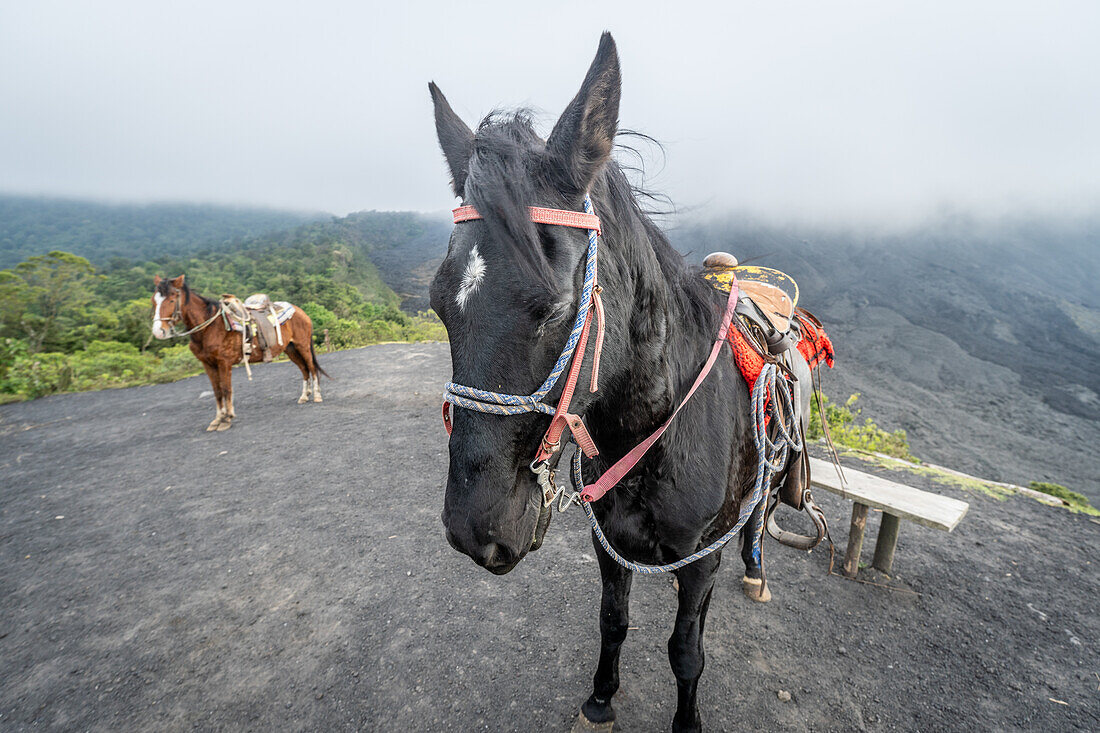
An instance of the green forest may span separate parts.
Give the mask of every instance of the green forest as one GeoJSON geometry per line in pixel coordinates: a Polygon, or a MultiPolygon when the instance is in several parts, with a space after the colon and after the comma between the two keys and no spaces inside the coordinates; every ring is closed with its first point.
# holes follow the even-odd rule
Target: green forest
{"type": "MultiPolygon", "coordinates": [[[[367,212],[347,218],[308,222],[289,229],[243,237],[229,236],[238,229],[231,218],[218,247],[196,251],[192,241],[167,242],[158,256],[145,258],[146,248],[138,247],[139,257],[118,256],[119,245],[109,238],[98,240],[72,236],[72,230],[61,227],[61,243],[80,242],[80,254],[59,249],[30,255],[10,269],[0,270],[0,400],[25,399],[55,393],[167,381],[202,371],[184,340],[157,341],[150,338],[152,288],[154,275],[172,277],[184,273],[191,288],[211,298],[230,292],[242,298],[258,291],[299,306],[312,318],[318,347],[327,328],[332,347],[347,348],[387,341],[445,340],[445,330],[432,313],[406,313],[400,309],[400,297],[385,284],[369,253],[380,248],[398,246],[403,239],[421,232],[417,216],[367,212]]],[[[8,220],[4,230],[15,251],[26,251],[26,241],[49,229],[37,224],[21,232],[8,220]]],[[[193,230],[185,227],[175,234],[181,237],[193,230]]],[[[44,245],[56,241],[47,236],[44,245]]]]}
{"type": "Polygon", "coordinates": [[[115,204],[63,199],[0,195],[0,268],[9,268],[30,257],[58,250],[81,255],[98,264],[116,256],[137,260],[152,259],[167,253],[181,255],[233,247],[241,239],[287,229],[309,221],[326,217],[320,214],[311,215],[261,208],[245,208],[183,203],[115,204]]]}

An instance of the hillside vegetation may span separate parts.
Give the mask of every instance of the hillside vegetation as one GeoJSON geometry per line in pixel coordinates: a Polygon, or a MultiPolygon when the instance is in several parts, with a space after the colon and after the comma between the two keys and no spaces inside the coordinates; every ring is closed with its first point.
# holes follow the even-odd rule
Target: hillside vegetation
{"type": "Polygon", "coordinates": [[[143,204],[111,204],[64,199],[0,195],[0,268],[10,268],[29,257],[57,250],[81,255],[96,265],[106,264],[113,256],[140,261],[166,255],[180,256],[199,252],[232,249],[239,239],[286,229],[323,216],[268,209],[169,203],[143,204]]]}
{"type": "Polygon", "coordinates": [[[11,269],[0,271],[0,392],[20,399],[53,393],[169,380],[200,370],[184,343],[150,341],[151,295],[153,277],[185,274],[191,288],[211,298],[228,292],[243,297],[258,291],[296,304],[313,318],[315,339],[320,346],[327,328],[331,346],[345,348],[386,341],[433,340],[446,337],[440,322],[430,313],[409,314],[400,309],[401,298],[387,285],[370,257],[372,252],[390,250],[422,230],[418,216],[367,212],[346,218],[312,222],[286,230],[238,239],[221,251],[193,254],[187,242],[152,259],[112,257],[98,267],[81,255],[59,250],[33,255],[11,269]]]}

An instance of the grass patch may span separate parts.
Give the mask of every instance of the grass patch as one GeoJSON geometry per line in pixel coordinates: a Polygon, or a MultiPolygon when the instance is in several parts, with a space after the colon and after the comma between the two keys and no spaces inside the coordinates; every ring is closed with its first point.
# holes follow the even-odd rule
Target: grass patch
{"type": "Polygon", "coordinates": [[[937,483],[968,491],[982,494],[1001,501],[1017,493],[1010,488],[973,477],[964,476],[942,470],[934,467],[860,450],[847,449],[842,454],[855,457],[867,463],[890,470],[902,471],[926,477],[937,483]]]}
{"type": "Polygon", "coordinates": [[[1090,504],[1088,498],[1061,485],[1047,482],[1031,481],[1028,486],[1033,490],[1050,495],[1062,500],[1070,511],[1077,513],[1083,513],[1093,516],[1100,516],[1100,510],[1090,504]]]}
{"type": "MultiPolygon", "coordinates": [[[[932,466],[907,461],[856,449],[844,449],[840,454],[857,458],[862,461],[884,469],[904,472],[925,477],[939,484],[986,496],[1001,501],[1022,494],[1012,487],[948,471],[932,466]]],[[[1087,497],[1058,484],[1032,481],[1028,488],[1054,497],[1062,501],[1062,507],[1074,513],[1080,513],[1100,518],[1100,509],[1091,505],[1087,497]]]]}
{"type": "MultiPolygon", "coordinates": [[[[852,394],[842,406],[832,403],[826,394],[820,393],[820,401],[824,411],[824,417],[830,437],[835,444],[846,448],[884,454],[908,461],[917,462],[917,458],[911,453],[906,434],[904,430],[887,431],[881,428],[869,417],[859,420],[863,409],[856,404],[860,397],[859,393],[852,394]]],[[[818,400],[814,399],[811,403],[811,411],[808,434],[809,439],[816,439],[824,436],[821,411],[818,406],[818,400]]]]}

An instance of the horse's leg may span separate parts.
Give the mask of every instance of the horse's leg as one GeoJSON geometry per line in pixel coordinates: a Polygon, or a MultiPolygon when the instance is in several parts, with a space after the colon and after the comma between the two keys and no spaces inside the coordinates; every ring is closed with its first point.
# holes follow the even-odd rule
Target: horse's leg
{"type": "Polygon", "coordinates": [[[602,580],[602,594],[600,614],[601,647],[597,669],[593,679],[593,693],[582,706],[574,731],[610,730],[615,716],[611,701],[619,686],[619,662],[620,650],[628,632],[629,596],[633,573],[614,561],[593,541],[600,567],[602,580]]]}
{"type": "Polygon", "coordinates": [[[310,376],[312,396],[315,403],[319,403],[323,402],[319,387],[319,374],[313,359],[312,340],[312,331],[310,330],[304,339],[305,349],[301,351],[302,357],[307,367],[310,376]]]}
{"type": "Polygon", "coordinates": [[[286,352],[289,358],[300,370],[303,380],[302,387],[302,391],[297,401],[298,404],[305,404],[309,399],[311,388],[310,371],[305,360],[295,342],[289,342],[286,352]]]}
{"type": "Polygon", "coordinates": [[[219,374],[217,368],[203,361],[204,368],[211,383],[216,403],[216,413],[215,417],[207,427],[207,431],[215,431],[221,423],[223,418],[223,403],[221,387],[219,380],[219,374]]]}
{"type": "Polygon", "coordinates": [[[221,362],[218,366],[218,374],[222,387],[222,420],[216,429],[222,431],[229,429],[235,416],[232,399],[232,387],[231,382],[232,364],[228,362],[221,362]]]}
{"type": "Polygon", "coordinates": [[[673,731],[701,731],[701,721],[696,702],[698,682],[704,668],[703,632],[716,574],[720,561],[720,553],[716,552],[680,569],[675,572],[679,582],[678,609],[674,630],[668,642],[668,653],[671,666],[677,681],[678,695],[677,710],[673,720],[673,731]]]}
{"type": "Polygon", "coordinates": [[[753,532],[763,518],[766,502],[760,502],[752,514],[741,533],[742,545],[741,556],[745,566],[745,573],[742,580],[742,589],[745,595],[752,600],[759,602],[767,602],[771,600],[770,587],[765,582],[762,571],[762,560],[758,549],[753,549],[753,532]]]}

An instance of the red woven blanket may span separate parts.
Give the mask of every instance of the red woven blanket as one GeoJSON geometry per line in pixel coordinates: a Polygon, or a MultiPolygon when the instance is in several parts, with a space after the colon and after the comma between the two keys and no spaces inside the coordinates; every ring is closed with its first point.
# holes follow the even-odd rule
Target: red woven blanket
{"type": "MultiPolygon", "coordinates": [[[[834,352],[832,342],[823,329],[811,320],[796,312],[796,316],[802,328],[802,337],[796,346],[812,369],[823,361],[830,369],[834,363],[834,352]]],[[[763,369],[764,360],[750,344],[744,335],[737,328],[731,328],[728,338],[733,352],[734,358],[746,382],[752,388],[763,369]]]]}

